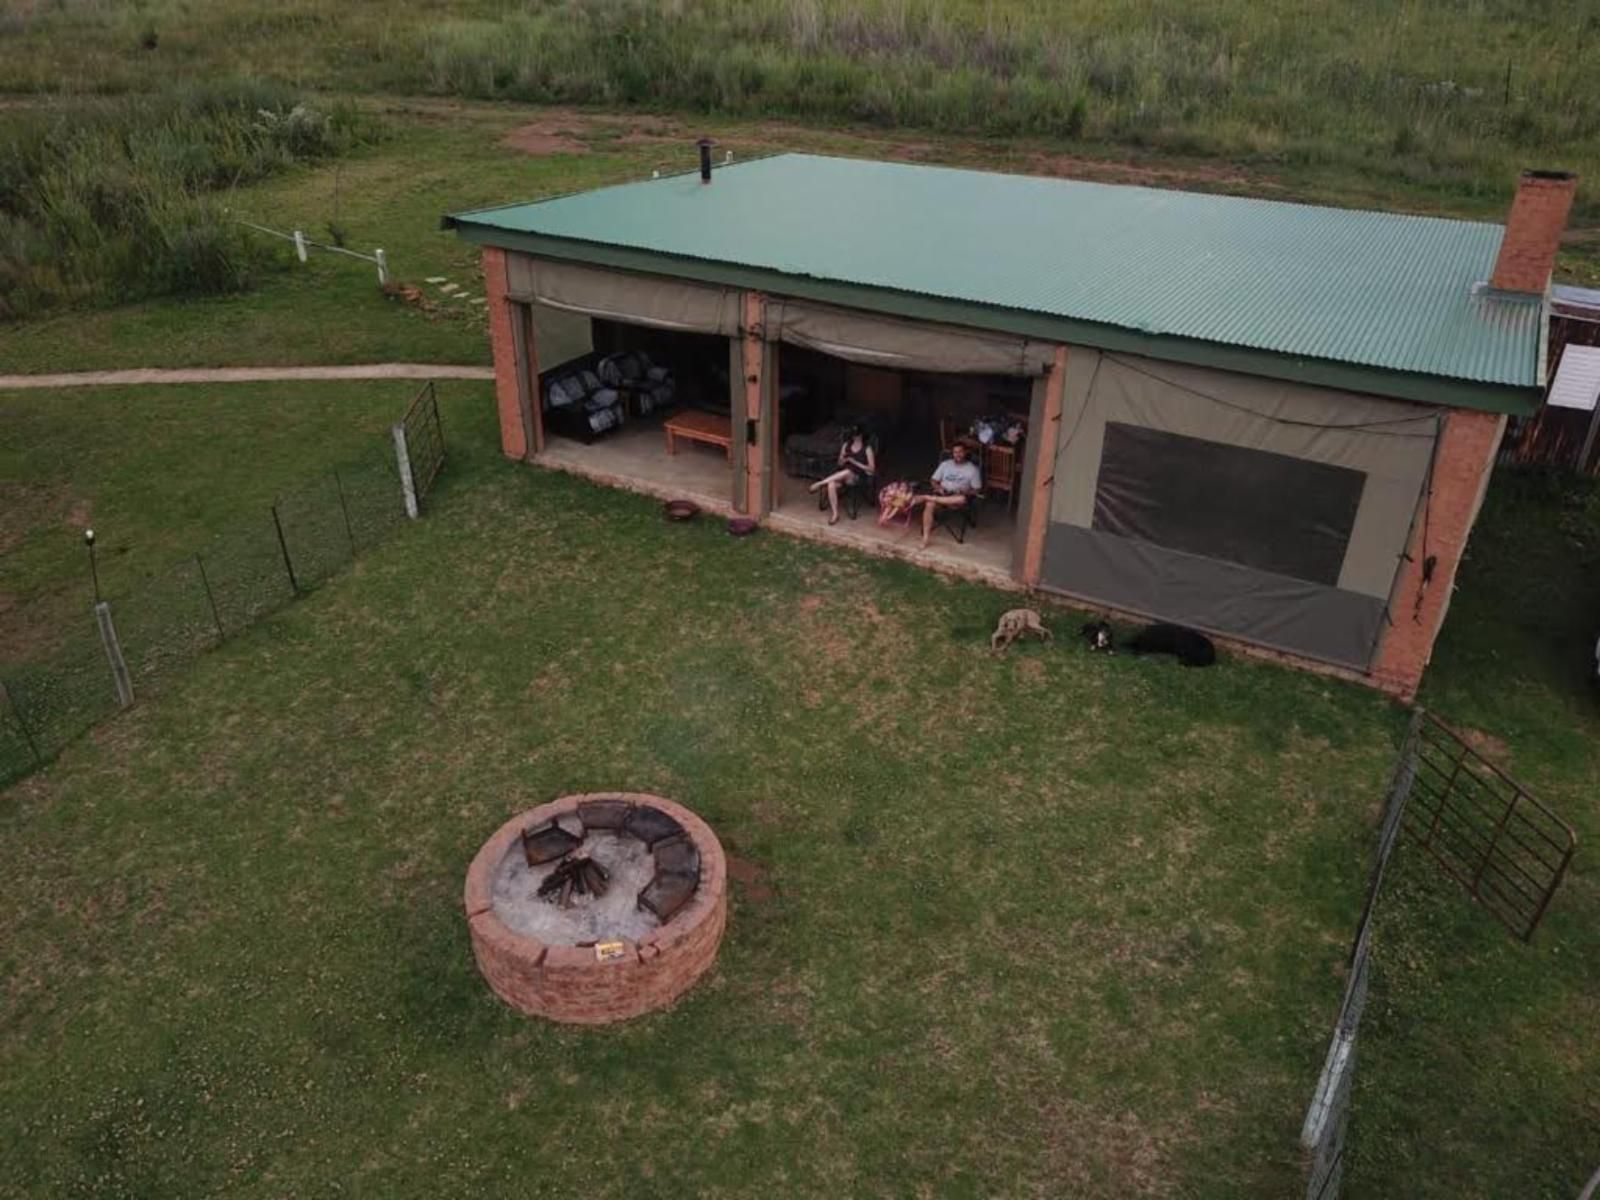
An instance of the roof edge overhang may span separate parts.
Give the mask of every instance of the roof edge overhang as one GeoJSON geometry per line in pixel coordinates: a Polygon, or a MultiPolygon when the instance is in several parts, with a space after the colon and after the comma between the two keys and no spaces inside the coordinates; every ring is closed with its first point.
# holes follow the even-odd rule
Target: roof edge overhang
{"type": "Polygon", "coordinates": [[[1542,401],[1540,388],[1427,375],[1139,331],[1101,323],[871,286],[837,282],[761,268],[513,230],[474,221],[465,215],[445,215],[440,224],[470,242],[549,258],[790,296],[890,315],[971,327],[1050,341],[1427,404],[1522,416],[1533,413],[1542,401]]]}

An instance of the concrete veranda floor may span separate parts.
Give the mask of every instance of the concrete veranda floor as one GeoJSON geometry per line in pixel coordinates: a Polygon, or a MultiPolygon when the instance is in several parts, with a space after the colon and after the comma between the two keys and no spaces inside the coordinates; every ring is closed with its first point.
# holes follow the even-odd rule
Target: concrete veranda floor
{"type": "MultiPolygon", "coordinates": [[[[922,551],[918,534],[898,522],[888,527],[878,526],[874,509],[863,507],[855,520],[843,512],[837,525],[828,526],[826,509],[818,510],[816,497],[806,490],[809,482],[786,476],[780,481],[778,503],[765,522],[770,529],[876,554],[899,557],[941,572],[967,577],[1001,588],[1016,588],[1011,572],[1016,516],[1000,502],[991,502],[981,510],[978,527],[967,532],[965,543],[957,543],[946,530],[936,529],[927,549],[922,551]]],[[[582,475],[598,482],[664,498],[687,498],[718,514],[731,514],[731,467],[721,448],[680,442],[677,455],[669,455],[659,421],[637,421],[586,446],[566,438],[552,437],[536,461],[541,465],[582,475]]]]}

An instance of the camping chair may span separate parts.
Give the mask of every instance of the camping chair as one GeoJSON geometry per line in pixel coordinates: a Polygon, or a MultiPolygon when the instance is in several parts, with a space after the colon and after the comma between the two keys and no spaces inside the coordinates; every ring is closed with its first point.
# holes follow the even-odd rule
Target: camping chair
{"type": "Polygon", "coordinates": [[[936,506],[934,514],[934,528],[942,528],[952,536],[956,542],[964,544],[967,533],[978,526],[978,511],[984,500],[984,493],[980,491],[969,494],[967,504],[960,506],[936,506]]]}
{"type": "MultiPolygon", "coordinates": [[[[857,518],[861,506],[864,502],[870,506],[876,504],[876,476],[857,472],[855,483],[841,485],[839,492],[841,507],[853,521],[857,518]]],[[[826,489],[817,491],[818,501],[818,511],[826,511],[828,507],[826,489]]]]}
{"type": "MultiPolygon", "coordinates": [[[[877,493],[877,476],[857,471],[855,483],[840,486],[841,505],[851,519],[855,520],[864,501],[869,507],[875,505],[877,493]]],[[[828,507],[826,489],[818,490],[818,511],[826,511],[828,507]]],[[[865,442],[875,456],[879,451],[878,438],[869,435],[865,442]]],[[[836,465],[825,473],[831,474],[836,465]]]]}

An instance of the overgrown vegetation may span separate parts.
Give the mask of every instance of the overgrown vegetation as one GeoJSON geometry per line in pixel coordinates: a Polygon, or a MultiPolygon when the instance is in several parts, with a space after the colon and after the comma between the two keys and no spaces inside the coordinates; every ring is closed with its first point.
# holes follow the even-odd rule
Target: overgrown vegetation
{"type": "Polygon", "coordinates": [[[1552,0],[1534,7],[1503,0],[1411,0],[1207,0],[1179,7],[1150,0],[660,0],[455,0],[447,4],[353,0],[334,9],[321,0],[288,0],[267,10],[232,0],[197,7],[184,0],[148,0],[134,9],[108,4],[66,4],[14,22],[14,42],[42,50],[42,59],[18,54],[0,68],[0,85],[20,90],[138,88],[153,64],[170,61],[256,71],[315,86],[791,118],[1002,135],[1025,134],[1272,163],[1336,165],[1460,192],[1504,192],[1522,165],[1564,166],[1600,175],[1600,102],[1588,63],[1600,48],[1600,11],[1585,0],[1552,0]],[[70,43],[74,62],[58,61],[70,43]]]}
{"type": "Polygon", "coordinates": [[[271,254],[258,235],[247,235],[225,211],[230,189],[261,180],[291,166],[336,155],[369,136],[370,123],[345,104],[326,109],[303,102],[282,86],[233,81],[217,85],[177,85],[146,95],[45,107],[25,106],[0,113],[0,319],[15,319],[65,304],[121,302],[145,297],[214,294],[243,288],[271,254]]]}

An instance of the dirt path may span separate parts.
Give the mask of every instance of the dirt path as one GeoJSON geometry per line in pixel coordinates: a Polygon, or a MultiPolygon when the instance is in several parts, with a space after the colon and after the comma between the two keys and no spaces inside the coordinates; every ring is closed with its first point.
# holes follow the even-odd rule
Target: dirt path
{"type": "Polygon", "coordinates": [[[0,375],[0,390],[67,388],[88,386],[338,380],[441,379],[492,380],[494,375],[492,367],[478,366],[396,363],[338,366],[193,368],[175,369],[146,368],[46,374],[0,375]]]}

